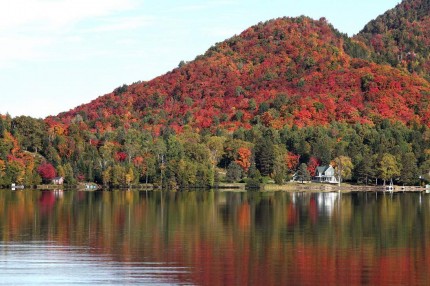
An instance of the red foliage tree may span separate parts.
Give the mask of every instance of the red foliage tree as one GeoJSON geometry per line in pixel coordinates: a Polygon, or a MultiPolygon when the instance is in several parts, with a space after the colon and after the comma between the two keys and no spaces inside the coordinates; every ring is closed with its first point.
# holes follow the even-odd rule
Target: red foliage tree
{"type": "Polygon", "coordinates": [[[308,166],[308,170],[311,176],[315,176],[315,171],[317,167],[321,164],[321,162],[318,158],[314,157],[311,157],[307,165],[308,166]]]}
{"type": "Polygon", "coordinates": [[[300,155],[297,155],[291,152],[288,152],[287,162],[287,166],[290,171],[295,171],[297,168],[299,164],[300,155]]]}
{"type": "Polygon", "coordinates": [[[52,164],[48,163],[44,163],[40,165],[37,170],[39,174],[42,178],[44,182],[48,182],[52,180],[52,179],[56,177],[56,171],[52,164]]]}
{"type": "Polygon", "coordinates": [[[127,158],[128,157],[127,153],[123,152],[117,152],[115,155],[115,160],[120,162],[124,162],[127,158]]]}
{"type": "Polygon", "coordinates": [[[246,173],[251,165],[251,164],[250,160],[252,152],[247,148],[245,147],[240,147],[237,152],[238,152],[238,158],[235,162],[240,166],[241,166],[246,173]]]}

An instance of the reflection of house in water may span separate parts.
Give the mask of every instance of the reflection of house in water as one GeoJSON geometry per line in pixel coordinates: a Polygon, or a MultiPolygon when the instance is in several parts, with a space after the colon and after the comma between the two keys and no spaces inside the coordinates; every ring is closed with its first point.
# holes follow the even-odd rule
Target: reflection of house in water
{"type": "Polygon", "coordinates": [[[57,190],[53,190],[54,194],[55,197],[58,198],[63,198],[64,195],[64,191],[60,189],[55,189],[57,190]]]}
{"type": "Polygon", "coordinates": [[[309,203],[310,195],[312,194],[302,193],[291,193],[290,196],[291,203],[296,207],[307,207],[309,203]]]}
{"type": "Polygon", "coordinates": [[[317,198],[317,203],[319,211],[320,213],[321,211],[330,216],[332,215],[334,208],[338,202],[337,201],[339,197],[339,193],[335,193],[332,192],[328,193],[322,193],[316,194],[317,198]]]}
{"type": "Polygon", "coordinates": [[[298,212],[298,213],[310,215],[313,220],[318,217],[325,216],[332,216],[334,209],[338,205],[340,197],[339,193],[328,192],[330,193],[292,193],[290,196],[291,203],[298,212]]]}

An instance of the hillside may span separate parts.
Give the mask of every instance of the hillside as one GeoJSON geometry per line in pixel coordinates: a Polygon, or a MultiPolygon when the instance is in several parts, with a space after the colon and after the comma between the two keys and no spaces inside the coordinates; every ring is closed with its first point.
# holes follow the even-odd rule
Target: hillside
{"type": "Polygon", "coordinates": [[[387,63],[394,67],[402,68],[412,73],[420,74],[430,82],[430,0],[405,0],[392,9],[368,23],[360,33],[354,38],[367,44],[370,48],[373,55],[372,58],[378,63],[387,63]]]}
{"type": "Polygon", "coordinates": [[[214,132],[217,128],[235,130],[239,125],[248,128],[258,122],[279,129],[286,126],[324,125],[334,121],[353,123],[377,123],[384,119],[406,123],[412,122],[430,124],[429,104],[430,84],[421,78],[390,67],[351,57],[344,51],[345,40],[349,41],[323,19],[316,21],[306,17],[294,18],[281,18],[253,26],[242,33],[212,47],[203,55],[188,63],[182,63],[178,68],[153,80],[122,87],[87,104],[48,120],[59,121],[66,125],[77,119],[83,119],[89,129],[100,133],[121,126],[137,125],[156,132],[168,125],[178,132],[186,124],[199,130],[207,128],[214,132]]]}
{"type": "MultiPolygon", "coordinates": [[[[309,180],[318,165],[333,165],[342,179],[364,184],[376,184],[392,179],[399,184],[418,184],[421,175],[430,177],[430,83],[418,73],[384,64],[372,47],[366,45],[364,35],[350,38],[340,33],[323,18],[317,21],[306,17],[274,19],[251,27],[240,34],[213,46],[203,55],[188,63],[182,62],[173,70],[150,81],[124,85],[107,94],[67,112],[41,120],[24,117],[0,116],[0,185],[7,186],[14,182],[28,185],[49,181],[57,175],[63,176],[66,182],[90,181],[100,183],[107,187],[129,187],[133,184],[148,183],[170,188],[209,187],[217,186],[219,182],[234,182],[243,181],[254,187],[269,180],[282,184],[297,173],[303,180],[309,180]]],[[[419,6],[408,10],[412,14],[421,15],[419,6]]]]}

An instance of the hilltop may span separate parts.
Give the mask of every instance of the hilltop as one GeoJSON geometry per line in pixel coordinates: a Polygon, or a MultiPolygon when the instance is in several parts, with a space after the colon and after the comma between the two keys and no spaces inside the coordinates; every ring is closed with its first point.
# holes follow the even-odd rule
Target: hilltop
{"type": "Polygon", "coordinates": [[[410,73],[417,74],[424,77],[428,82],[430,79],[430,0],[405,0],[392,9],[368,23],[363,29],[354,39],[364,42],[369,47],[371,54],[371,59],[378,63],[386,64],[409,71],[410,73]]]}
{"type": "Polygon", "coordinates": [[[278,129],[287,126],[325,125],[331,122],[366,123],[373,124],[385,119],[408,124],[412,122],[429,124],[429,107],[430,84],[420,77],[398,69],[353,57],[348,54],[352,45],[359,45],[340,33],[323,19],[316,21],[306,17],[274,19],[251,27],[242,33],[212,47],[203,55],[188,63],[181,63],[178,68],[153,80],[122,87],[89,103],[50,119],[67,125],[74,120],[81,119],[93,130],[101,133],[120,125],[127,126],[136,125],[156,132],[168,126],[179,132],[185,124],[198,130],[209,129],[213,132],[218,128],[234,130],[241,126],[247,128],[258,122],[278,129]]]}

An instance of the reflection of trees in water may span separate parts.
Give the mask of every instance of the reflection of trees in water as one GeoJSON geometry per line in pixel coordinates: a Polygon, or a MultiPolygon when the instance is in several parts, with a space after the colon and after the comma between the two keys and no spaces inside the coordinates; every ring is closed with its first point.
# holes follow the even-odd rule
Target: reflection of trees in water
{"type": "Polygon", "coordinates": [[[349,285],[360,284],[367,280],[371,284],[381,284],[393,281],[379,268],[410,284],[417,284],[427,278],[427,270],[430,265],[430,197],[417,194],[399,194],[389,195],[368,193],[352,194],[322,193],[232,193],[210,192],[95,192],[91,193],[65,192],[61,197],[49,192],[18,192],[2,191],[0,195],[0,234],[4,242],[11,241],[53,241],[57,244],[88,247],[91,252],[110,256],[112,260],[122,262],[156,262],[191,267],[191,273],[178,275],[179,281],[192,281],[197,284],[267,284],[278,285],[283,282],[293,281],[297,284],[316,284],[343,281],[349,285]],[[397,271],[396,267],[402,267],[405,263],[409,266],[406,272],[397,271]]]}

